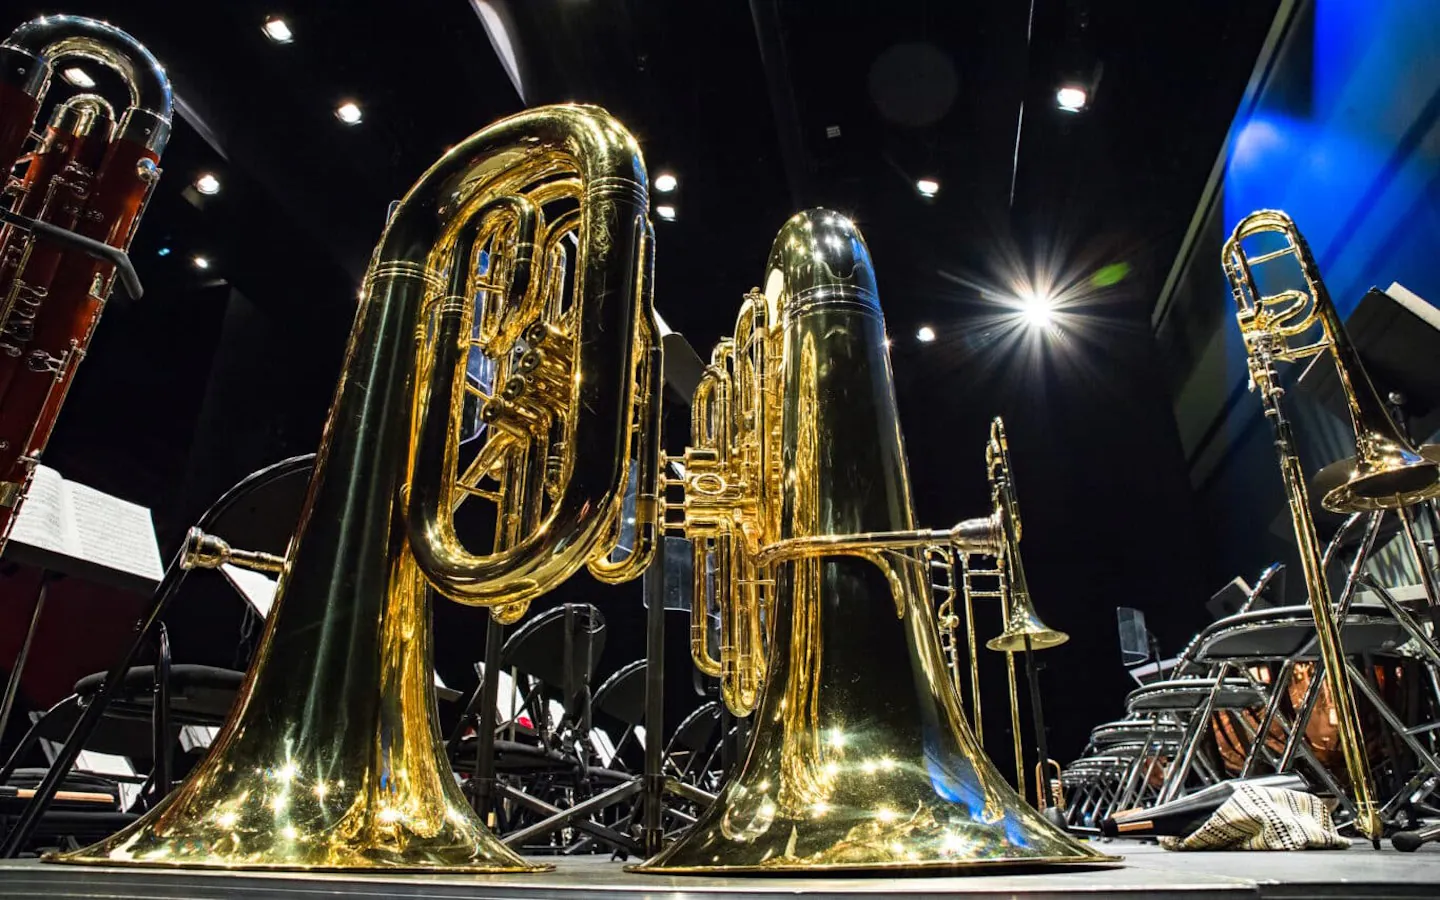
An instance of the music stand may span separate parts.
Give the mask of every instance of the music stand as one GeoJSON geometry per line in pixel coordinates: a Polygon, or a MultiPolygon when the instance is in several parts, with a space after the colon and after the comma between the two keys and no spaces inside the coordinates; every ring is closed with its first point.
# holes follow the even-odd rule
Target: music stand
{"type": "MultiPolygon", "coordinates": [[[[1440,357],[1440,309],[1396,283],[1384,290],[1372,287],[1347,319],[1345,328],[1362,359],[1363,365],[1382,396],[1392,392],[1402,394],[1413,434],[1422,439],[1440,428],[1440,367],[1435,364],[1440,357]]],[[[1305,390],[1341,417],[1349,417],[1347,401],[1333,366],[1314,366],[1300,382],[1305,390]]]]}

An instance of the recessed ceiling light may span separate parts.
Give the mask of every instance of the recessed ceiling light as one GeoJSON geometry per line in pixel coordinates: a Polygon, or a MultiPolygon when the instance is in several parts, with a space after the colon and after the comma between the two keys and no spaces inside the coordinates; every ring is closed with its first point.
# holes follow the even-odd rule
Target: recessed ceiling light
{"type": "Polygon", "coordinates": [[[936,196],[940,188],[938,181],[932,178],[922,178],[916,181],[916,190],[923,196],[928,198],[936,196]]]}
{"type": "Polygon", "coordinates": [[[920,342],[925,343],[933,342],[936,338],[936,332],[931,326],[926,325],[921,327],[917,330],[916,337],[920,342]]]}
{"type": "Polygon", "coordinates": [[[208,257],[201,255],[192,256],[192,264],[196,269],[205,270],[209,269],[211,265],[211,262],[208,257]]]}
{"type": "Polygon", "coordinates": [[[343,103],[336,108],[335,115],[339,120],[348,125],[354,125],[359,123],[362,118],[362,113],[360,107],[352,101],[348,101],[343,103]]]}
{"type": "Polygon", "coordinates": [[[285,20],[279,17],[271,17],[265,23],[262,30],[271,41],[280,44],[286,44],[293,41],[293,33],[285,20]]]}
{"type": "Polygon", "coordinates": [[[66,81],[74,85],[83,89],[95,88],[96,84],[95,80],[83,69],[79,67],[71,67],[63,70],[62,75],[66,81]]]}
{"type": "Polygon", "coordinates": [[[194,186],[199,193],[206,195],[216,195],[220,190],[221,184],[218,178],[212,173],[207,172],[202,174],[194,181],[194,186]]]}
{"type": "Polygon", "coordinates": [[[1088,102],[1088,93],[1084,88],[1076,85],[1067,85],[1059,88],[1056,93],[1056,102],[1061,110],[1074,113],[1082,111],[1088,102]]]}
{"type": "Polygon", "coordinates": [[[674,191],[678,185],[678,180],[675,175],[667,172],[658,175],[654,182],[654,187],[656,191],[663,193],[668,193],[674,191]]]}
{"type": "Polygon", "coordinates": [[[675,207],[671,205],[661,205],[656,207],[656,214],[662,219],[668,221],[674,221],[678,215],[675,207]]]}

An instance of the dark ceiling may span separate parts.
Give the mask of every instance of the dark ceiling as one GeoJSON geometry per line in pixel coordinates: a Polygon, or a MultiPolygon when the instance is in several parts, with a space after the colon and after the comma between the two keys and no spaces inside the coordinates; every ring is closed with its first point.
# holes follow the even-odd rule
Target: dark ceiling
{"type": "MultiPolygon", "coordinates": [[[[937,526],[986,508],[982,446],[990,416],[1006,415],[1026,518],[1026,562],[1041,615],[1076,639],[1051,655],[1047,677],[1060,753],[1076,753],[1090,723],[1117,714],[1126,679],[1118,664],[1113,607],[1145,607],[1169,649],[1201,622],[1209,585],[1197,583],[1189,491],[1147,324],[1149,308],[1184,232],[1277,5],[1277,0],[1158,3],[1153,0],[962,0],[674,2],[659,0],[412,0],[405,2],[75,2],[62,7],[8,3],[6,21],[59,11],[105,17],[143,40],[170,69],[182,107],[159,190],[132,251],[150,295],[108,311],[48,457],[65,474],[152,506],[168,551],[207,499],[253,467],[315,447],[365,264],[391,202],[450,145],[494,119],[529,105],[574,100],[604,104],[639,136],[651,170],[677,174],[676,222],[658,222],[657,307],[702,353],[731,327],[741,294],[760,279],[771,239],[791,211],[826,204],[853,216],[867,235],[879,271],[920,518],[937,526]],[[1065,301],[1058,332],[1044,339],[1018,329],[1008,304],[1025,281],[1048,285],[1065,301]],[[1054,89],[1070,75],[1099,76],[1089,110],[1075,116],[1055,107],[1054,89]],[[500,23],[517,59],[518,92],[482,22],[482,7],[500,23]],[[278,13],[293,27],[293,44],[270,43],[260,25],[278,13]],[[201,171],[215,171],[224,189],[208,199],[186,189],[201,171]],[[346,98],[364,108],[360,125],[346,127],[332,112],[346,98]],[[916,193],[918,177],[940,182],[933,200],[916,193]],[[922,323],[938,332],[934,344],[914,340],[922,323]],[[203,273],[191,265],[197,253],[213,262],[203,273]]],[[[452,651],[462,663],[480,644],[473,636],[452,651]]]]}

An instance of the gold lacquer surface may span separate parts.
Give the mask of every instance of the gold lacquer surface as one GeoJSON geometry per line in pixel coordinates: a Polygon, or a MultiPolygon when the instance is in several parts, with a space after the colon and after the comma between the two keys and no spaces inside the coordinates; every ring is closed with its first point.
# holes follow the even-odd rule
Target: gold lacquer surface
{"type": "Polygon", "coordinates": [[[774,575],[773,593],[767,604],[769,650],[765,681],[744,758],[714,803],[686,835],[637,870],[669,873],[953,868],[1109,860],[1049,824],[1006,784],[969,732],[940,649],[922,560],[923,544],[937,538],[914,530],[911,496],[884,333],[868,252],[855,226],[837,213],[817,210],[794,216],[781,232],[770,257],[765,295],[780,312],[779,478],[783,487],[776,545],[759,555],[774,575]],[[866,540],[889,533],[903,550],[866,540]]]}
{"type": "Polygon", "coordinates": [[[296,537],[290,547],[263,637],[232,714],[207,757],[186,782],[140,820],[99,844],[59,857],[61,862],[272,869],[371,869],[488,872],[538,871],[492,835],[470,809],[454,778],[437,725],[427,587],[514,618],[528,601],[608,550],[628,474],[636,420],[653,421],[654,403],[636,392],[637,373],[658,372],[648,288],[649,230],[643,161],[631,135],[595,106],[535,108],[494,124],[461,143],[424,175],[393,213],[370,267],[296,537]],[[466,498],[496,503],[496,535],[485,553],[466,544],[451,515],[466,498]],[[477,458],[462,466],[457,429],[467,401],[481,400],[477,458]],[[499,378],[479,388],[466,380],[466,363],[477,346],[499,368],[499,378]]]}

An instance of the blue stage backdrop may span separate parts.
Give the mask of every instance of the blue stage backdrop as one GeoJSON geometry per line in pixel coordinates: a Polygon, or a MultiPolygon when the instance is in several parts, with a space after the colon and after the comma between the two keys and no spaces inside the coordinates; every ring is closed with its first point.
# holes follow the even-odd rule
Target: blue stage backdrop
{"type": "MultiPolygon", "coordinates": [[[[1249,578],[1271,559],[1289,559],[1293,543],[1269,434],[1259,413],[1259,399],[1247,392],[1245,360],[1219,258],[1220,246],[1241,217],[1258,208],[1278,208],[1289,212],[1309,241],[1340,314],[1347,317],[1369,288],[1397,282],[1440,306],[1440,52],[1440,4],[1431,0],[1297,0],[1282,6],[1181,251],[1154,309],[1153,324],[1174,392],[1177,425],[1199,501],[1210,528],[1215,584],[1238,573],[1249,578]]],[[[1354,452],[1349,426],[1296,390],[1289,397],[1309,470],[1354,452]]],[[[1412,580],[1401,559],[1387,557],[1392,580],[1412,580]]],[[[1291,599],[1300,601],[1298,578],[1293,578],[1291,599]]]]}

